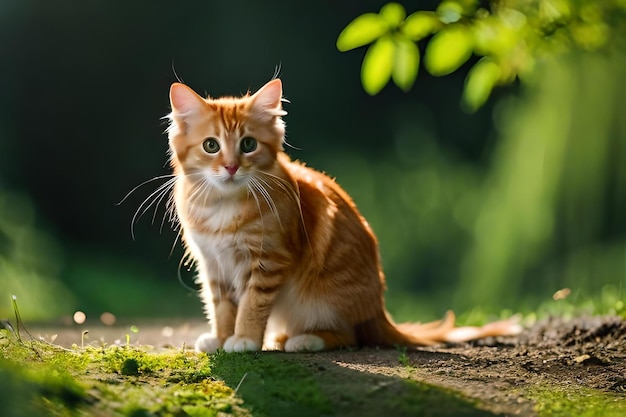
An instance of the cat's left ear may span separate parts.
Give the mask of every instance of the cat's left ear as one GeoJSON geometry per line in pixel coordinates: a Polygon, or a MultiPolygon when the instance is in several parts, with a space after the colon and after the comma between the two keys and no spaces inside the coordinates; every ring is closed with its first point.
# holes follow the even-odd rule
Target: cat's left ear
{"type": "Polygon", "coordinates": [[[252,109],[261,119],[269,119],[286,115],[288,113],[282,109],[282,83],[280,79],[275,79],[268,82],[251,97],[252,101],[252,109]]]}

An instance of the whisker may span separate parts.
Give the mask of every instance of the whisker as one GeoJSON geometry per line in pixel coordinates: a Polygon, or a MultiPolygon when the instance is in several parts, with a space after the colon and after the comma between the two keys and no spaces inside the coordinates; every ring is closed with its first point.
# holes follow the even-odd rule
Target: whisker
{"type": "Polygon", "coordinates": [[[134,227],[136,223],[145,213],[148,210],[156,203],[158,208],[158,203],[163,195],[169,191],[173,186],[177,179],[176,177],[170,179],[165,183],[161,185],[154,191],[143,201],[135,212],[131,221],[131,235],[133,240],[135,240],[134,227]]]}
{"type": "MultiPolygon", "coordinates": [[[[173,230],[177,230],[180,236],[180,230],[179,226],[180,226],[178,217],[175,211],[175,207],[174,194],[170,193],[166,202],[165,207],[166,207],[161,223],[160,228],[160,232],[162,232],[167,217],[167,219],[171,225],[173,230]]],[[[177,240],[179,236],[177,236],[174,242],[174,246],[177,240]]]]}
{"type": "Polygon", "coordinates": [[[266,202],[270,210],[277,220],[282,231],[284,229],[280,217],[278,210],[274,202],[270,193],[263,186],[259,180],[259,178],[251,177],[250,180],[251,185],[259,192],[266,202]]]}
{"type": "Polygon", "coordinates": [[[181,238],[182,234],[182,230],[179,228],[176,235],[171,248],[170,250],[169,257],[171,257],[172,256],[175,249],[176,245],[181,238]]]}
{"type": "Polygon", "coordinates": [[[274,190],[274,189],[268,182],[268,181],[261,176],[257,176],[255,179],[262,183],[267,187],[272,190],[274,190]]]}
{"type": "MultiPolygon", "coordinates": [[[[120,205],[126,201],[132,194],[145,185],[155,181],[168,178],[168,180],[147,196],[141,203],[132,217],[130,226],[132,239],[135,240],[134,228],[140,218],[154,205],[155,212],[152,217],[152,224],[155,223],[159,206],[167,194],[173,187],[176,181],[182,177],[191,177],[203,174],[200,172],[194,172],[186,174],[168,174],[155,177],[142,182],[127,193],[116,205],[120,205]]],[[[164,218],[169,214],[169,221],[175,226],[178,222],[175,212],[174,203],[170,192],[170,198],[167,203],[164,218]]],[[[164,221],[162,221],[160,229],[162,231],[164,221]]]]}
{"type": "MultiPolygon", "coordinates": [[[[162,191],[156,202],[152,218],[151,224],[153,224],[154,225],[158,211],[158,209],[161,204],[161,203],[165,197],[170,195],[172,194],[168,192],[172,189],[173,186],[173,182],[170,187],[168,187],[162,191]]],[[[162,231],[162,224],[161,222],[160,231],[162,231]]]]}
{"type": "MultiPolygon", "coordinates": [[[[261,178],[256,178],[257,181],[262,193],[266,199],[267,201],[269,198],[268,205],[270,206],[270,210],[272,211],[279,221],[280,224],[280,221],[279,214],[276,206],[271,195],[263,185],[264,183],[264,185],[272,190],[274,189],[263,179],[261,178]],[[262,185],[261,182],[263,183],[262,185]]],[[[282,223],[281,226],[282,228],[282,223]]]]}
{"type": "Polygon", "coordinates": [[[276,184],[289,196],[294,200],[298,207],[301,224],[310,250],[313,252],[312,244],[305,224],[300,195],[300,190],[298,185],[296,182],[296,187],[294,190],[291,185],[288,181],[273,174],[267,172],[259,171],[255,171],[260,177],[265,176],[267,180],[272,181],[276,184]]]}
{"type": "Polygon", "coordinates": [[[198,289],[192,287],[186,283],[183,279],[181,271],[182,267],[188,265],[188,260],[190,257],[188,253],[187,253],[181,257],[177,270],[177,275],[179,282],[183,287],[192,292],[196,292],[197,290],[198,289]]]}
{"type": "Polygon", "coordinates": [[[212,184],[210,183],[208,179],[205,178],[203,182],[204,186],[203,202],[202,206],[207,208],[208,204],[208,201],[210,193],[213,188],[212,184]]]}
{"type": "Polygon", "coordinates": [[[265,172],[261,171],[255,171],[263,176],[267,177],[267,180],[271,181],[285,191],[290,197],[294,198],[294,202],[299,202],[300,199],[298,194],[294,191],[290,183],[286,180],[270,173],[265,172]]]}
{"type": "Polygon", "coordinates": [[[253,196],[257,206],[261,223],[261,245],[260,252],[262,253],[263,244],[264,236],[264,223],[262,211],[260,205],[260,203],[252,185],[252,184],[248,183],[246,186],[248,191],[248,194],[253,196]]]}
{"type": "Polygon", "coordinates": [[[175,177],[175,174],[168,174],[166,175],[158,176],[144,181],[129,191],[122,199],[122,200],[115,204],[119,206],[120,205],[126,200],[136,191],[143,186],[154,181],[166,178],[170,178],[175,177]]]}
{"type": "Polygon", "coordinates": [[[201,206],[206,206],[208,195],[213,187],[206,178],[202,178],[202,179],[194,184],[191,190],[188,198],[188,202],[190,205],[195,204],[197,199],[201,196],[203,198],[201,206]]]}
{"type": "MultiPolygon", "coordinates": [[[[202,207],[206,207],[208,204],[208,200],[211,191],[213,187],[209,180],[204,177],[196,186],[196,187],[192,193],[189,198],[189,202],[192,203],[199,198],[202,197],[202,201],[200,205],[202,207]]],[[[198,214],[195,215],[198,216],[198,214]]]]}

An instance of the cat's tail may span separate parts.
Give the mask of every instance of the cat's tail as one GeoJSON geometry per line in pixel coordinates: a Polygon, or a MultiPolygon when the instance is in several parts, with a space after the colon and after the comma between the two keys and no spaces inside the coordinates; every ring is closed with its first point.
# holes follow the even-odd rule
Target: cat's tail
{"type": "Polygon", "coordinates": [[[377,318],[362,324],[357,330],[357,336],[361,345],[386,347],[401,346],[427,346],[442,343],[456,343],[484,338],[491,336],[504,336],[520,334],[522,327],[515,318],[488,323],[483,326],[469,326],[455,327],[455,316],[452,311],[448,311],[442,320],[426,323],[410,323],[394,324],[390,316],[384,312],[377,318]]]}

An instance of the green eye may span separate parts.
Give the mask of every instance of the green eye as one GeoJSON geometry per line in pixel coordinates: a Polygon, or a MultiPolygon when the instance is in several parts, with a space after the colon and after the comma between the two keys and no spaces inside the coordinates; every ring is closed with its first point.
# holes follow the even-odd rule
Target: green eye
{"type": "Polygon", "coordinates": [[[248,153],[252,152],[257,149],[257,140],[251,137],[245,137],[241,140],[240,145],[241,151],[244,153],[248,153]]]}
{"type": "Polygon", "coordinates": [[[218,152],[220,148],[220,146],[216,138],[207,138],[203,143],[203,149],[208,153],[213,154],[218,152]]]}

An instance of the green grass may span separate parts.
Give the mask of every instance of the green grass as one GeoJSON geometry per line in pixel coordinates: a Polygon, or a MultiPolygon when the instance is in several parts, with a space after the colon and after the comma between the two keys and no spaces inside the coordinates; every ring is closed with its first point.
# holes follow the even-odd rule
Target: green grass
{"type": "Polygon", "coordinates": [[[276,352],[252,353],[238,353],[228,354],[219,352],[212,356],[212,369],[215,376],[223,380],[232,388],[236,389],[238,393],[250,407],[255,416],[317,416],[331,413],[332,408],[329,399],[324,393],[312,372],[290,359],[290,355],[276,352]]]}
{"type": "Polygon", "coordinates": [[[577,386],[573,389],[574,387],[536,386],[529,389],[527,393],[528,397],[536,402],[535,408],[539,416],[544,417],[568,417],[572,416],[583,417],[593,417],[597,416],[608,417],[617,417],[626,416],[626,400],[623,393],[618,393],[612,394],[584,387],[577,386]]]}
{"type": "Polygon", "coordinates": [[[83,348],[75,347],[69,350],[40,341],[21,341],[7,330],[0,330],[0,401],[3,417],[35,416],[112,415],[135,416],[215,416],[221,413],[244,416],[249,414],[231,389],[210,375],[210,357],[180,350],[170,350],[163,352],[150,351],[148,347],[90,346],[83,348]]]}

